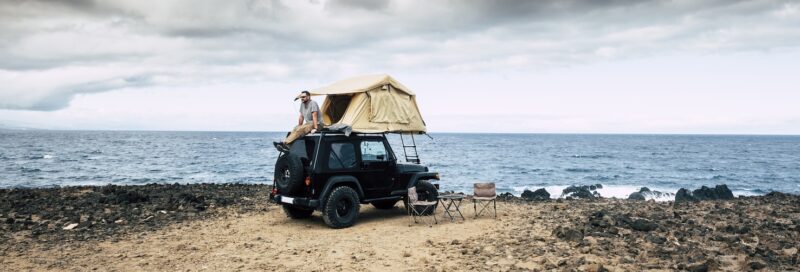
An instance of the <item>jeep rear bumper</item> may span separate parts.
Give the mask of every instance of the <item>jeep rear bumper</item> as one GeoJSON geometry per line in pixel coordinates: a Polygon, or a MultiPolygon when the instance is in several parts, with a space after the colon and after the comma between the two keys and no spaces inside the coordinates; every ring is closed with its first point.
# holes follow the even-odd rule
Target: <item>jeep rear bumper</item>
{"type": "Polygon", "coordinates": [[[304,207],[315,209],[319,206],[319,200],[299,197],[294,197],[284,196],[277,194],[270,194],[270,200],[278,204],[287,205],[299,206],[304,207]]]}

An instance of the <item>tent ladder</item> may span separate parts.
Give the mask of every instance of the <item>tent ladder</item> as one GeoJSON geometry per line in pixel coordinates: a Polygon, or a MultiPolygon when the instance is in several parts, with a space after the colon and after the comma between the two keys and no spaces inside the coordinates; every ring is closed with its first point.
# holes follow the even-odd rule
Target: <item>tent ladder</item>
{"type": "Polygon", "coordinates": [[[404,136],[406,133],[400,133],[401,142],[403,147],[404,154],[406,161],[411,163],[420,164],[420,161],[417,150],[414,135],[411,133],[407,133],[407,135],[411,137],[409,142],[404,136]]]}

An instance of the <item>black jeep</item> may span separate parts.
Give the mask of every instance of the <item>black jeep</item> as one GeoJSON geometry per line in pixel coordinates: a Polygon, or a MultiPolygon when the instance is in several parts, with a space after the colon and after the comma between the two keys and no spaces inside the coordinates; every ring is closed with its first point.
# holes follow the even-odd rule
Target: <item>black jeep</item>
{"type": "MultiPolygon", "coordinates": [[[[325,223],[332,228],[342,228],[351,226],[356,223],[361,204],[369,203],[379,209],[392,209],[398,201],[403,200],[407,210],[407,189],[416,186],[420,200],[435,201],[438,196],[436,186],[429,180],[439,180],[438,173],[428,171],[427,167],[417,164],[399,163],[387,139],[386,134],[353,134],[346,136],[341,133],[322,132],[304,136],[294,142],[288,152],[281,152],[275,165],[274,186],[269,198],[282,205],[284,212],[291,218],[298,219],[310,217],[314,210],[320,211],[325,223]]],[[[426,207],[410,207],[420,211],[426,207]]]]}

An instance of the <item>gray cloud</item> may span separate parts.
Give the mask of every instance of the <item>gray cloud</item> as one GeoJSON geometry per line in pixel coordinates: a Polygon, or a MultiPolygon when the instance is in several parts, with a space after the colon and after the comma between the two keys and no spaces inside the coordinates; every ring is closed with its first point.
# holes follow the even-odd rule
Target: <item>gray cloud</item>
{"type": "Polygon", "coordinates": [[[313,2],[283,1],[79,1],[3,1],[0,5],[0,84],[1,109],[56,110],[65,107],[76,94],[98,92],[163,84],[205,84],[210,82],[285,81],[300,78],[334,79],[342,75],[392,70],[410,71],[481,72],[522,71],[622,59],[675,54],[713,54],[744,51],[795,50],[800,44],[800,4],[789,1],[537,1],[367,1],[349,0],[313,2]],[[148,74],[146,83],[125,82],[125,78],[135,78],[148,74]]]}

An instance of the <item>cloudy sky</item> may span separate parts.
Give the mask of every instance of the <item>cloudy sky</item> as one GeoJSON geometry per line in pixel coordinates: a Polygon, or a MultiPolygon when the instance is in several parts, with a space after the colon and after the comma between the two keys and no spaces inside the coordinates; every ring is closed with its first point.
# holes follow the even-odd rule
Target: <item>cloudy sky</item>
{"type": "Polygon", "coordinates": [[[291,101],[299,90],[316,88],[347,77],[366,74],[388,73],[415,91],[430,132],[679,133],[800,134],[800,1],[405,1],[373,0],[321,1],[197,1],[4,0],[0,2],[0,127],[23,127],[53,129],[210,130],[283,131],[292,128],[298,106],[291,101]]]}

